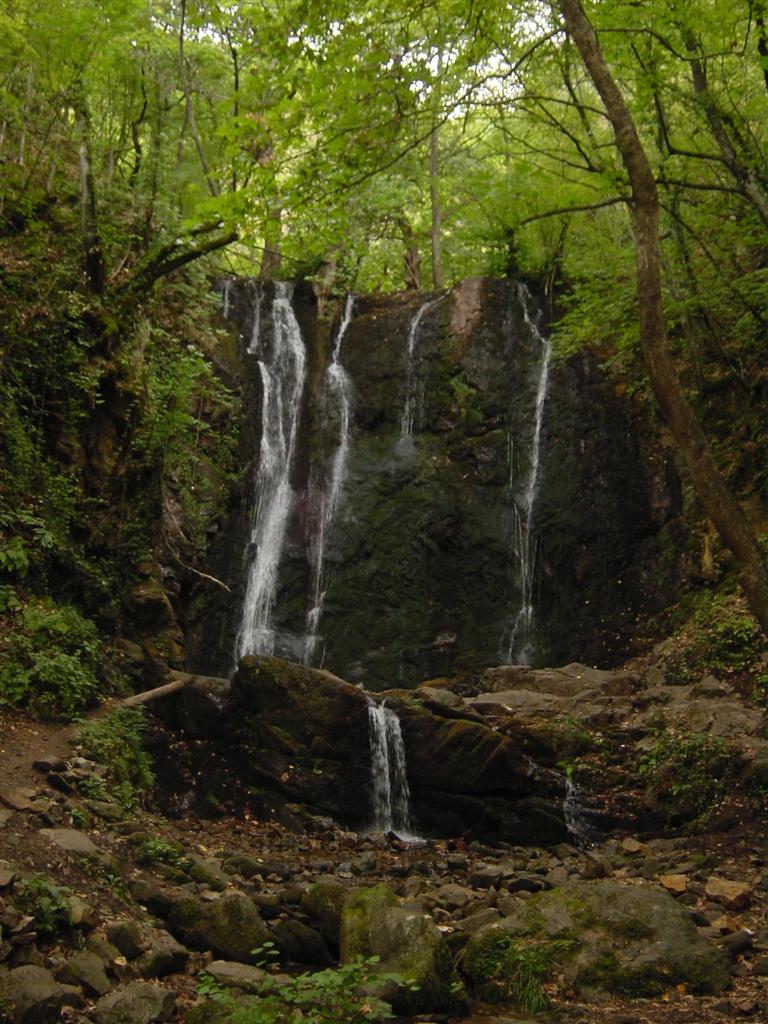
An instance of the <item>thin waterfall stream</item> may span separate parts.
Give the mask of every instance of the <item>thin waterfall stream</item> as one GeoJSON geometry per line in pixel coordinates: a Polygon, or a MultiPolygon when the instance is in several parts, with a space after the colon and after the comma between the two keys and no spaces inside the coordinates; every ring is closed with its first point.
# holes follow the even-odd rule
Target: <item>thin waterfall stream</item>
{"type": "MultiPolygon", "coordinates": [[[[513,499],[514,533],[516,557],[516,580],[520,594],[520,607],[509,628],[509,638],[506,655],[508,663],[529,664],[534,653],[535,609],[533,599],[537,546],[534,528],[534,516],[541,475],[541,443],[544,414],[548,391],[551,354],[551,343],[542,333],[539,326],[540,315],[538,311],[531,315],[532,298],[527,288],[520,283],[518,293],[526,324],[533,338],[538,342],[541,351],[536,392],[533,434],[530,451],[530,464],[526,481],[520,499],[513,499]]],[[[514,459],[514,446],[510,439],[510,484],[514,483],[513,465],[514,459]]]]}
{"type": "MultiPolygon", "coordinates": [[[[305,383],[306,355],[300,328],[292,307],[293,283],[277,282],[271,313],[273,326],[270,351],[264,351],[258,365],[262,386],[262,429],[249,541],[246,551],[247,573],[246,590],[236,644],[237,660],[247,654],[270,654],[274,652],[275,634],[270,622],[278,579],[278,572],[294,498],[290,477],[295,452],[302,395],[305,383]]],[[[260,322],[260,293],[257,293],[258,315],[254,309],[254,320],[260,322]]],[[[252,335],[249,351],[254,352],[254,339],[252,335]]]]}
{"type": "Polygon", "coordinates": [[[413,434],[415,417],[417,405],[417,398],[415,366],[415,357],[416,345],[420,324],[427,313],[447,298],[450,291],[436,298],[426,301],[419,307],[410,324],[406,349],[404,376],[404,389],[405,397],[401,420],[400,437],[397,444],[397,450],[401,452],[411,451],[413,447],[413,434]]]}
{"type": "Polygon", "coordinates": [[[371,701],[368,707],[369,730],[371,754],[371,776],[373,812],[373,829],[377,831],[395,831],[403,838],[411,838],[410,793],[407,778],[405,749],[398,715],[383,702],[379,704],[371,701]]]}
{"type": "Polygon", "coordinates": [[[305,665],[311,665],[314,660],[319,640],[319,627],[323,612],[325,598],[324,581],[324,562],[326,541],[333,523],[347,470],[351,408],[352,384],[349,376],[340,361],[342,342],[353,317],[354,305],[354,295],[348,294],[343,316],[336,338],[331,360],[324,377],[324,389],[326,400],[334,402],[339,419],[339,438],[320,495],[321,505],[317,523],[317,529],[310,547],[311,600],[306,619],[306,634],[303,660],[305,665]]]}

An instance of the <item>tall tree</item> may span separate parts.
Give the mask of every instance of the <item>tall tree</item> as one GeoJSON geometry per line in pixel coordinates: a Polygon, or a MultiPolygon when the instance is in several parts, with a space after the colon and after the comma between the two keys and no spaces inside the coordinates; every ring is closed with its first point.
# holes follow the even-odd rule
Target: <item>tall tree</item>
{"type": "Polygon", "coordinates": [[[634,229],[641,346],[655,398],[687,462],[693,482],[704,508],[736,560],[749,603],[764,632],[768,635],[768,568],[756,538],[739,505],[725,484],[702,428],[685,395],[669,353],[662,297],[661,258],[659,236],[659,199],[655,176],[628,105],[604,57],[592,26],[579,0],[558,0],[565,23],[604,105],[615,135],[615,142],[627,171],[631,192],[630,206],[634,229]]]}

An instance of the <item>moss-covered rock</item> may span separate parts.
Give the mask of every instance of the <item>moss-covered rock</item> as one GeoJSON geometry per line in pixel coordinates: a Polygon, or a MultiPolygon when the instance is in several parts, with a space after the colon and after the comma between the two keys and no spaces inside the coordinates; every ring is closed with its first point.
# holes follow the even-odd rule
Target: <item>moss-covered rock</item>
{"type": "Polygon", "coordinates": [[[401,905],[392,890],[385,883],[355,892],[344,904],[341,920],[341,958],[346,964],[358,957],[378,957],[377,974],[397,974],[403,981],[383,980],[376,993],[392,1005],[396,1012],[405,1015],[434,1012],[457,1014],[466,1011],[466,996],[447,945],[441,934],[419,905],[401,905]]]}
{"type": "Polygon", "coordinates": [[[701,938],[687,911],[661,889],[625,885],[612,880],[571,882],[556,889],[534,895],[500,923],[483,930],[471,938],[464,954],[463,967],[476,992],[486,998],[508,998],[510,988],[520,981],[517,972],[520,964],[534,962],[541,967],[539,981],[544,980],[557,963],[562,965],[567,982],[585,999],[606,993],[635,997],[658,995],[671,986],[683,984],[696,994],[722,992],[730,982],[730,966],[725,954],[701,938]]]}
{"type": "Polygon", "coordinates": [[[269,938],[269,930],[252,901],[242,894],[231,893],[211,903],[203,903],[192,896],[186,895],[177,898],[172,905],[168,919],[168,924],[171,931],[180,941],[193,948],[204,951],[210,950],[219,957],[253,965],[260,958],[253,952],[269,938]]]}

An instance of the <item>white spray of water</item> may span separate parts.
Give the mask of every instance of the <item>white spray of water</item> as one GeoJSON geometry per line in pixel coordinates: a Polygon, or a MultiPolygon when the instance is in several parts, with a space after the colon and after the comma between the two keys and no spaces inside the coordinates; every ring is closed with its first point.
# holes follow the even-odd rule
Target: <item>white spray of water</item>
{"type": "Polygon", "coordinates": [[[310,547],[310,558],[312,595],[311,604],[307,613],[304,665],[312,665],[319,641],[319,627],[323,612],[325,598],[324,581],[324,565],[326,541],[335,516],[346,474],[348,460],[352,386],[350,378],[340,361],[341,345],[353,317],[354,295],[348,294],[343,317],[336,338],[331,361],[326,371],[324,385],[326,399],[335,405],[339,419],[339,440],[331,461],[325,484],[321,492],[321,505],[316,534],[310,547]]]}
{"type": "Polygon", "coordinates": [[[274,650],[275,633],[270,621],[278,579],[278,571],[293,501],[290,477],[297,436],[301,402],[305,378],[305,351],[298,322],[292,308],[292,282],[277,282],[272,309],[273,331],[270,359],[260,359],[258,363],[262,386],[262,426],[259,461],[255,487],[256,499],[251,522],[250,541],[245,555],[249,559],[246,591],[236,645],[237,659],[247,654],[271,654],[274,650]]]}

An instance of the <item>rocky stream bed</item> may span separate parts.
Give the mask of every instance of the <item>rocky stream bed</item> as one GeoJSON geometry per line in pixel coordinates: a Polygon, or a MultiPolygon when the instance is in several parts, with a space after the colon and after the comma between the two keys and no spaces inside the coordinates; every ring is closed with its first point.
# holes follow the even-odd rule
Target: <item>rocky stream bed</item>
{"type": "MultiPolygon", "coordinates": [[[[576,665],[550,671],[505,667],[387,695],[403,723],[416,825],[426,834],[442,808],[468,826],[417,842],[336,823],[324,809],[336,789],[350,783],[356,761],[333,731],[356,741],[349,719],[328,714],[342,702],[354,713],[367,694],[326,674],[270,659],[252,659],[227,693],[202,680],[167,702],[153,743],[180,766],[175,785],[166,784],[153,811],[126,813],[110,800],[88,798],[89,784],[108,769],[79,756],[73,732],[3,714],[0,793],[0,1018],[30,1024],[66,1019],[109,1024],[145,1024],[157,1020],[216,1021],[228,1013],[198,991],[205,975],[246,1005],[264,985],[362,957],[379,956],[377,968],[414,980],[416,987],[390,982],[378,991],[402,1019],[510,1024],[531,1018],[550,1021],[687,1022],[765,1017],[768,1006],[768,853],[754,792],[765,750],[761,713],[712,676],[684,688],[664,682],[662,652],[653,661],[608,674],[576,665]],[[675,784],[638,772],[658,746],[660,719],[666,728],[728,749],[729,790],[694,821],[675,797],[675,784]],[[243,778],[238,736],[224,749],[211,708],[242,716],[244,695],[261,724],[245,751],[257,776],[243,778]],[[534,1001],[520,993],[521,965],[534,965],[534,1001]],[[209,739],[201,739],[191,723],[207,705],[209,739]],[[458,744],[467,774],[453,778],[452,744],[458,744]],[[303,716],[281,719],[289,695],[305,710],[303,716]],[[505,791],[498,781],[512,763],[519,769],[505,791]],[[495,809],[479,820],[475,809],[486,799],[495,809]],[[209,795],[208,817],[191,814],[209,795]],[[276,964],[265,970],[264,949],[276,953],[276,964]],[[530,836],[525,835],[525,807],[533,808],[530,836]],[[536,757],[527,791],[519,782],[536,757]],[[238,779],[224,785],[227,760],[238,779]]],[[[357,762],[357,817],[365,817],[368,763],[357,762]]]]}

